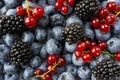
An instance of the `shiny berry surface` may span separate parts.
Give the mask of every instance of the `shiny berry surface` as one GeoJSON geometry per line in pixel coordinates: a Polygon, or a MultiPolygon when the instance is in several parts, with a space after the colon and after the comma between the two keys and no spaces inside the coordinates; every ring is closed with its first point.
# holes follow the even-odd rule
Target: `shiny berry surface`
{"type": "Polygon", "coordinates": [[[77,51],[77,49],[74,53],[77,58],[83,57],[82,56],[82,51],[77,51]]]}
{"type": "Polygon", "coordinates": [[[96,17],[91,20],[91,24],[93,28],[99,28],[99,27],[101,23],[100,24],[100,19],[96,17]]]}
{"type": "Polygon", "coordinates": [[[45,75],[43,79],[39,79],[42,80],[52,80],[52,76],[47,74],[48,75],[45,75]]]}
{"type": "Polygon", "coordinates": [[[94,57],[96,57],[100,55],[101,53],[101,48],[98,46],[93,46],[90,50],[90,54],[94,57]]]}
{"type": "Polygon", "coordinates": [[[16,9],[17,14],[20,15],[25,15],[26,11],[22,6],[18,6],[16,9]]]}
{"type": "Polygon", "coordinates": [[[63,6],[61,12],[66,14],[66,12],[67,14],[69,10],[68,6],[63,6]]]}
{"type": "Polygon", "coordinates": [[[56,2],[55,4],[55,8],[58,9],[62,9],[63,4],[59,2],[56,2]]]}
{"type": "Polygon", "coordinates": [[[114,12],[116,10],[117,6],[118,6],[116,2],[109,2],[106,7],[109,11],[114,12]]]}
{"type": "Polygon", "coordinates": [[[50,74],[54,74],[57,71],[57,68],[52,69],[53,68],[53,65],[48,65],[46,70],[48,71],[51,70],[50,74]],[[51,69],[52,69],[52,70],[51,69]]]}
{"type": "Polygon", "coordinates": [[[90,48],[91,42],[89,40],[85,40],[84,42],[86,46],[86,48],[90,48]]]}
{"type": "Polygon", "coordinates": [[[101,18],[105,18],[109,13],[108,9],[104,7],[100,9],[98,13],[98,16],[101,18]]]}
{"type": "Polygon", "coordinates": [[[77,45],[77,50],[80,51],[84,51],[86,47],[86,44],[83,42],[79,42],[77,45]]]}
{"type": "Polygon", "coordinates": [[[120,61],[120,52],[117,52],[115,56],[116,60],[120,61]]]}
{"type": "Polygon", "coordinates": [[[98,46],[99,44],[99,46],[102,50],[106,49],[107,45],[107,43],[103,41],[99,41],[98,46]]]}
{"type": "Polygon", "coordinates": [[[101,32],[106,33],[110,32],[110,26],[106,24],[101,24],[100,29],[101,32]]]}
{"type": "Polygon", "coordinates": [[[34,71],[34,75],[41,75],[43,73],[41,69],[38,69],[34,71]]]}
{"type": "Polygon", "coordinates": [[[60,57],[59,60],[59,64],[60,66],[64,66],[66,63],[66,61],[64,57],[60,57]]]}
{"type": "Polygon", "coordinates": [[[75,0],[68,0],[68,4],[71,6],[73,6],[75,2],[75,0]]]}
{"type": "Polygon", "coordinates": [[[83,54],[82,58],[84,62],[90,62],[92,60],[92,56],[88,53],[84,53],[86,54],[83,54]]]}
{"type": "Polygon", "coordinates": [[[110,13],[110,14],[107,15],[105,19],[106,24],[110,25],[116,22],[116,16],[115,15],[110,13]]]}
{"type": "Polygon", "coordinates": [[[58,58],[56,54],[53,54],[49,55],[47,60],[49,64],[53,64],[58,61],[58,58]]]}

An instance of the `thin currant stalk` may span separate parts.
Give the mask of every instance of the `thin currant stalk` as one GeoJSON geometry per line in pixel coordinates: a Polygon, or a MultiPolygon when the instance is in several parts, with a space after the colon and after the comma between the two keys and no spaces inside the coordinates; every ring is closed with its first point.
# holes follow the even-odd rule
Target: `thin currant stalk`
{"type": "Polygon", "coordinates": [[[30,8],[29,10],[29,4],[28,0],[26,0],[26,7],[28,15],[29,17],[30,15],[30,11],[29,13],[30,8]]]}

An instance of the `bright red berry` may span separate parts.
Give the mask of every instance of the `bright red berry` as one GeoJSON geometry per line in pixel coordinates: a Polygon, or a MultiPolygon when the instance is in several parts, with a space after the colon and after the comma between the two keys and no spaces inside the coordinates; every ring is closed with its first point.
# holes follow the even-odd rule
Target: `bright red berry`
{"type": "Polygon", "coordinates": [[[98,46],[93,46],[90,50],[90,54],[94,57],[95,57],[99,56],[101,52],[101,48],[98,46]]]}
{"type": "Polygon", "coordinates": [[[63,3],[57,2],[55,4],[55,8],[58,9],[62,9],[63,3]]]}
{"type": "Polygon", "coordinates": [[[33,16],[36,18],[42,18],[44,14],[44,9],[42,7],[38,6],[36,6],[33,10],[33,16]]]}
{"type": "Polygon", "coordinates": [[[63,6],[61,12],[66,14],[66,12],[67,14],[69,10],[68,6],[63,6]]]}
{"type": "Polygon", "coordinates": [[[90,48],[91,48],[96,45],[96,42],[95,41],[91,41],[90,48]]]}
{"type": "Polygon", "coordinates": [[[115,57],[119,62],[120,60],[120,52],[117,52],[115,56],[115,57]]]}
{"type": "Polygon", "coordinates": [[[79,42],[77,45],[77,50],[80,51],[84,51],[86,48],[86,44],[83,42],[79,42]]]}
{"type": "Polygon", "coordinates": [[[82,51],[77,51],[77,49],[74,53],[77,58],[83,57],[82,56],[82,51]]]}
{"type": "Polygon", "coordinates": [[[101,23],[99,18],[96,17],[91,20],[91,24],[93,28],[99,28],[99,27],[101,23]]]}
{"type": "Polygon", "coordinates": [[[41,75],[43,73],[41,69],[38,69],[34,71],[34,75],[41,75]]]}
{"type": "Polygon", "coordinates": [[[91,42],[89,40],[85,40],[84,43],[86,44],[86,48],[90,48],[91,42]]]}
{"type": "Polygon", "coordinates": [[[16,9],[17,14],[20,15],[25,15],[26,11],[22,6],[18,6],[16,9]]]}
{"type": "Polygon", "coordinates": [[[106,7],[109,11],[114,12],[116,10],[117,6],[118,6],[116,2],[109,2],[106,7]]]}
{"type": "Polygon", "coordinates": [[[29,28],[33,28],[37,25],[37,21],[33,16],[29,16],[27,17],[26,17],[24,21],[25,25],[29,28]]]}
{"type": "Polygon", "coordinates": [[[107,46],[106,42],[102,41],[99,41],[98,46],[99,44],[99,47],[103,50],[104,48],[105,50],[107,46]]]}
{"type": "Polygon", "coordinates": [[[105,18],[109,13],[108,9],[106,7],[102,7],[99,11],[98,14],[100,18],[105,18]]]}
{"type": "Polygon", "coordinates": [[[62,66],[66,64],[66,59],[64,57],[60,57],[59,60],[60,64],[59,62],[59,65],[62,66]]]}
{"type": "Polygon", "coordinates": [[[84,53],[86,54],[83,54],[82,58],[84,62],[90,62],[92,60],[92,56],[88,53],[84,53]]]}
{"type": "Polygon", "coordinates": [[[116,22],[116,16],[113,14],[108,14],[108,17],[107,15],[105,19],[106,23],[106,24],[110,25],[116,22]]]}
{"type": "Polygon", "coordinates": [[[75,2],[75,0],[68,0],[68,4],[71,6],[73,6],[75,2]]]}
{"type": "Polygon", "coordinates": [[[101,24],[100,29],[101,32],[106,33],[110,32],[110,26],[106,24],[101,24]]]}
{"type": "Polygon", "coordinates": [[[58,58],[56,54],[51,54],[49,55],[47,60],[49,64],[53,64],[58,61],[58,58]]]}
{"type": "Polygon", "coordinates": [[[39,79],[42,80],[52,80],[52,76],[51,76],[47,74],[48,75],[45,75],[43,79],[39,79]]]}
{"type": "Polygon", "coordinates": [[[63,3],[67,0],[57,0],[57,2],[62,3],[63,3]]]}
{"type": "Polygon", "coordinates": [[[52,71],[53,65],[48,65],[47,67],[47,71],[51,70],[50,74],[52,74],[56,72],[57,70],[56,66],[52,71]]]}

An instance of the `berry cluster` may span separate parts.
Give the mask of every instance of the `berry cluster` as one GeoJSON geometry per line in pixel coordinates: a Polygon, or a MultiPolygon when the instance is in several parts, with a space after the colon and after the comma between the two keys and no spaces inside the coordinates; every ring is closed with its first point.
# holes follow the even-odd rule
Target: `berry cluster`
{"type": "Polygon", "coordinates": [[[98,64],[92,69],[93,76],[96,77],[97,80],[117,80],[116,77],[120,76],[119,72],[120,74],[120,67],[115,61],[111,60],[104,60],[102,61],[98,64]]]}
{"type": "Polygon", "coordinates": [[[106,7],[102,7],[98,12],[98,17],[94,17],[91,21],[91,24],[93,28],[99,28],[101,32],[106,33],[110,32],[111,28],[110,26],[114,23],[116,22],[116,17],[119,16],[120,12],[119,13],[120,9],[120,5],[119,7],[116,2],[111,2],[107,3],[106,7]]]}
{"type": "Polygon", "coordinates": [[[62,11],[61,12],[61,13],[66,14],[68,13],[69,9],[68,5],[69,6],[73,6],[75,2],[75,0],[57,0],[56,5],[55,3],[55,8],[62,11]]]}
{"type": "Polygon", "coordinates": [[[26,0],[26,8],[21,7],[23,6],[18,6],[16,9],[18,15],[25,15],[26,16],[24,20],[25,25],[29,28],[34,28],[37,24],[37,20],[43,17],[44,15],[44,9],[42,7],[38,6],[37,6],[34,8],[30,6],[29,7],[29,3],[28,0],[26,0]]]}
{"type": "Polygon", "coordinates": [[[55,54],[50,54],[52,55],[49,55],[47,60],[48,64],[48,66],[46,68],[46,72],[44,72],[40,69],[35,70],[34,74],[36,75],[33,77],[40,77],[41,79],[39,80],[52,80],[52,79],[51,75],[57,71],[57,67],[62,66],[64,66],[66,62],[65,58],[63,57],[59,57],[55,54]]]}
{"type": "Polygon", "coordinates": [[[76,51],[74,53],[77,58],[83,57],[82,58],[84,62],[89,62],[93,59],[91,58],[94,57],[92,58],[97,57],[101,54],[102,50],[104,50],[107,46],[107,44],[103,41],[99,41],[98,44],[94,41],[87,40],[83,40],[85,41],[78,42],[76,51]]]}

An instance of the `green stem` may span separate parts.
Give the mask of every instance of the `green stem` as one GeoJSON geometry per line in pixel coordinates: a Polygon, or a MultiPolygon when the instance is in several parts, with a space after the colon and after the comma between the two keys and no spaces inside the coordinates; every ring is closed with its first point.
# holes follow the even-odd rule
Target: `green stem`
{"type": "Polygon", "coordinates": [[[109,52],[105,50],[103,51],[102,52],[102,53],[107,54],[112,57],[116,57],[109,52]]]}
{"type": "Polygon", "coordinates": [[[28,0],[26,0],[26,7],[28,15],[29,17],[30,15],[29,8],[29,4],[28,0]]]}
{"type": "Polygon", "coordinates": [[[116,15],[117,17],[120,13],[120,10],[119,13],[118,11],[116,15]]]}

